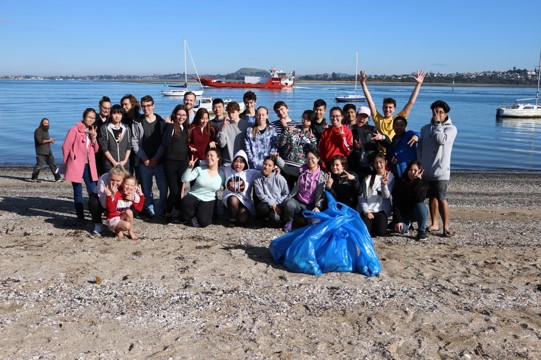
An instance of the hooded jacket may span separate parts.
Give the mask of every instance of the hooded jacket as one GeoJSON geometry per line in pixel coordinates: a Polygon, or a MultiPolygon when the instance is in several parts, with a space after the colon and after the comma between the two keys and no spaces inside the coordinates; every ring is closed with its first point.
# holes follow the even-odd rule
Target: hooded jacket
{"type": "Polygon", "coordinates": [[[248,158],[244,150],[239,150],[234,155],[233,160],[239,156],[243,158],[248,166],[242,171],[236,172],[232,164],[223,168],[225,176],[225,188],[222,196],[224,205],[227,207],[227,199],[231,196],[237,197],[244,206],[253,214],[254,212],[252,197],[252,188],[254,179],[261,173],[257,170],[249,169],[248,158]]]}
{"type": "Polygon", "coordinates": [[[289,193],[288,185],[286,179],[281,175],[273,171],[269,176],[266,176],[261,173],[259,175],[254,181],[254,192],[259,200],[269,206],[277,205],[281,205],[287,197],[289,193]]]}
{"type": "MultiPolygon", "coordinates": [[[[100,127],[98,137],[98,141],[101,152],[105,154],[108,150],[110,154],[118,163],[126,158],[126,152],[132,148],[132,140],[131,131],[124,123],[119,123],[119,128],[121,131],[120,137],[117,141],[114,131],[116,129],[113,123],[110,121],[100,127]]],[[[103,158],[103,168],[105,172],[109,171],[112,167],[112,165],[104,155],[103,158]]]]}
{"type": "Polygon", "coordinates": [[[428,124],[422,127],[420,133],[420,137],[417,149],[417,160],[421,162],[424,169],[423,178],[428,181],[449,180],[450,178],[451,154],[454,141],[457,135],[457,128],[452,124],[450,116],[446,121],[438,125],[432,121],[428,124]]]}

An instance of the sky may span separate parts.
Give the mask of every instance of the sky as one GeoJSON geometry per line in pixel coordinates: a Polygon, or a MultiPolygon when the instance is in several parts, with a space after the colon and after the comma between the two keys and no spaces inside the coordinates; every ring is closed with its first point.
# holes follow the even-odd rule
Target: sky
{"type": "MultiPolygon", "coordinates": [[[[407,74],[420,69],[437,73],[474,72],[487,70],[532,69],[537,66],[541,49],[541,0],[422,0],[387,0],[381,1],[349,0],[342,1],[298,0],[249,1],[227,0],[153,0],[92,0],[0,0],[0,75],[140,75],[182,73],[184,68],[183,41],[187,39],[198,74],[227,74],[244,67],[267,69],[274,66],[285,71],[295,70],[298,75],[335,72],[351,74],[355,73],[355,53],[359,52],[359,67],[374,75],[407,74]]],[[[189,59],[188,72],[195,73],[189,59]]]]}

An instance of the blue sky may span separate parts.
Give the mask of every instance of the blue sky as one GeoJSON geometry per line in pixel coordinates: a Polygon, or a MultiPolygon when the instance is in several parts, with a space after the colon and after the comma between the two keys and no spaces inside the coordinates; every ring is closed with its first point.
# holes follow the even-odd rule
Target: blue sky
{"type": "Polygon", "coordinates": [[[418,69],[442,73],[490,70],[507,70],[513,67],[533,69],[537,64],[541,47],[541,22],[537,19],[541,11],[541,0],[480,0],[400,1],[396,0],[374,1],[357,0],[347,1],[296,1],[178,0],[150,1],[98,0],[90,1],[68,0],[0,0],[0,75],[166,74],[183,72],[183,39],[187,39],[199,74],[231,73],[242,67],[268,68],[273,65],[286,71],[296,70],[297,74],[342,72],[353,74],[355,69],[355,52],[359,50],[359,68],[365,68],[369,74],[397,74],[410,73],[418,69]]]}

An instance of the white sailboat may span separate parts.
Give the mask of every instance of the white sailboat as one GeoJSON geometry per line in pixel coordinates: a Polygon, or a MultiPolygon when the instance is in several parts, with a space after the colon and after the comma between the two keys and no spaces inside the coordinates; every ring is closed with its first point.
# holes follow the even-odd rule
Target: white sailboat
{"type": "Polygon", "coordinates": [[[540,86],[541,74],[541,51],[540,56],[538,68],[537,70],[538,74],[538,78],[537,89],[535,98],[517,99],[513,105],[508,106],[504,106],[497,109],[497,117],[522,118],[541,118],[541,106],[538,101],[539,99],[540,86]],[[528,102],[535,99],[535,103],[528,102]]]}
{"type": "Polygon", "coordinates": [[[357,93],[357,87],[358,65],[358,52],[356,52],[356,57],[355,78],[355,90],[353,94],[349,94],[339,95],[335,97],[335,101],[338,102],[359,102],[366,101],[366,99],[364,96],[357,93]]]}
{"type": "Polygon", "coordinates": [[[204,92],[202,84],[199,81],[199,76],[196,69],[191,52],[187,43],[187,40],[184,40],[184,74],[185,80],[184,85],[164,85],[172,88],[170,89],[161,91],[162,95],[167,96],[184,96],[186,92],[193,92],[197,96],[202,96],[204,92]],[[197,79],[201,86],[201,89],[188,89],[187,70],[187,53],[189,53],[192,63],[196,73],[197,79]]]}

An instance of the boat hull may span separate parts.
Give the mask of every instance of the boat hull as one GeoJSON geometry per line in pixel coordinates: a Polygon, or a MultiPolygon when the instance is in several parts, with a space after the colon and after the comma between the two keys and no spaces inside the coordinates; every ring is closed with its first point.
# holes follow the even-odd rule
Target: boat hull
{"type": "Polygon", "coordinates": [[[182,96],[182,97],[188,92],[192,92],[197,96],[202,96],[204,92],[204,90],[199,90],[179,89],[172,89],[170,90],[163,90],[161,91],[162,95],[167,96],[176,96],[178,97],[182,96]]]}
{"type": "Polygon", "coordinates": [[[335,99],[336,102],[365,102],[366,100],[367,99],[363,96],[357,95],[347,95],[345,96],[336,96],[335,99]]]}
{"type": "Polygon", "coordinates": [[[528,105],[530,106],[508,107],[497,108],[497,117],[522,118],[541,118],[541,105],[528,105]]]}
{"type": "Polygon", "coordinates": [[[268,82],[262,83],[257,83],[235,82],[228,82],[216,80],[208,78],[201,78],[202,85],[211,87],[220,88],[251,88],[274,89],[281,89],[292,88],[294,85],[283,84],[280,78],[269,78],[268,82]]]}

